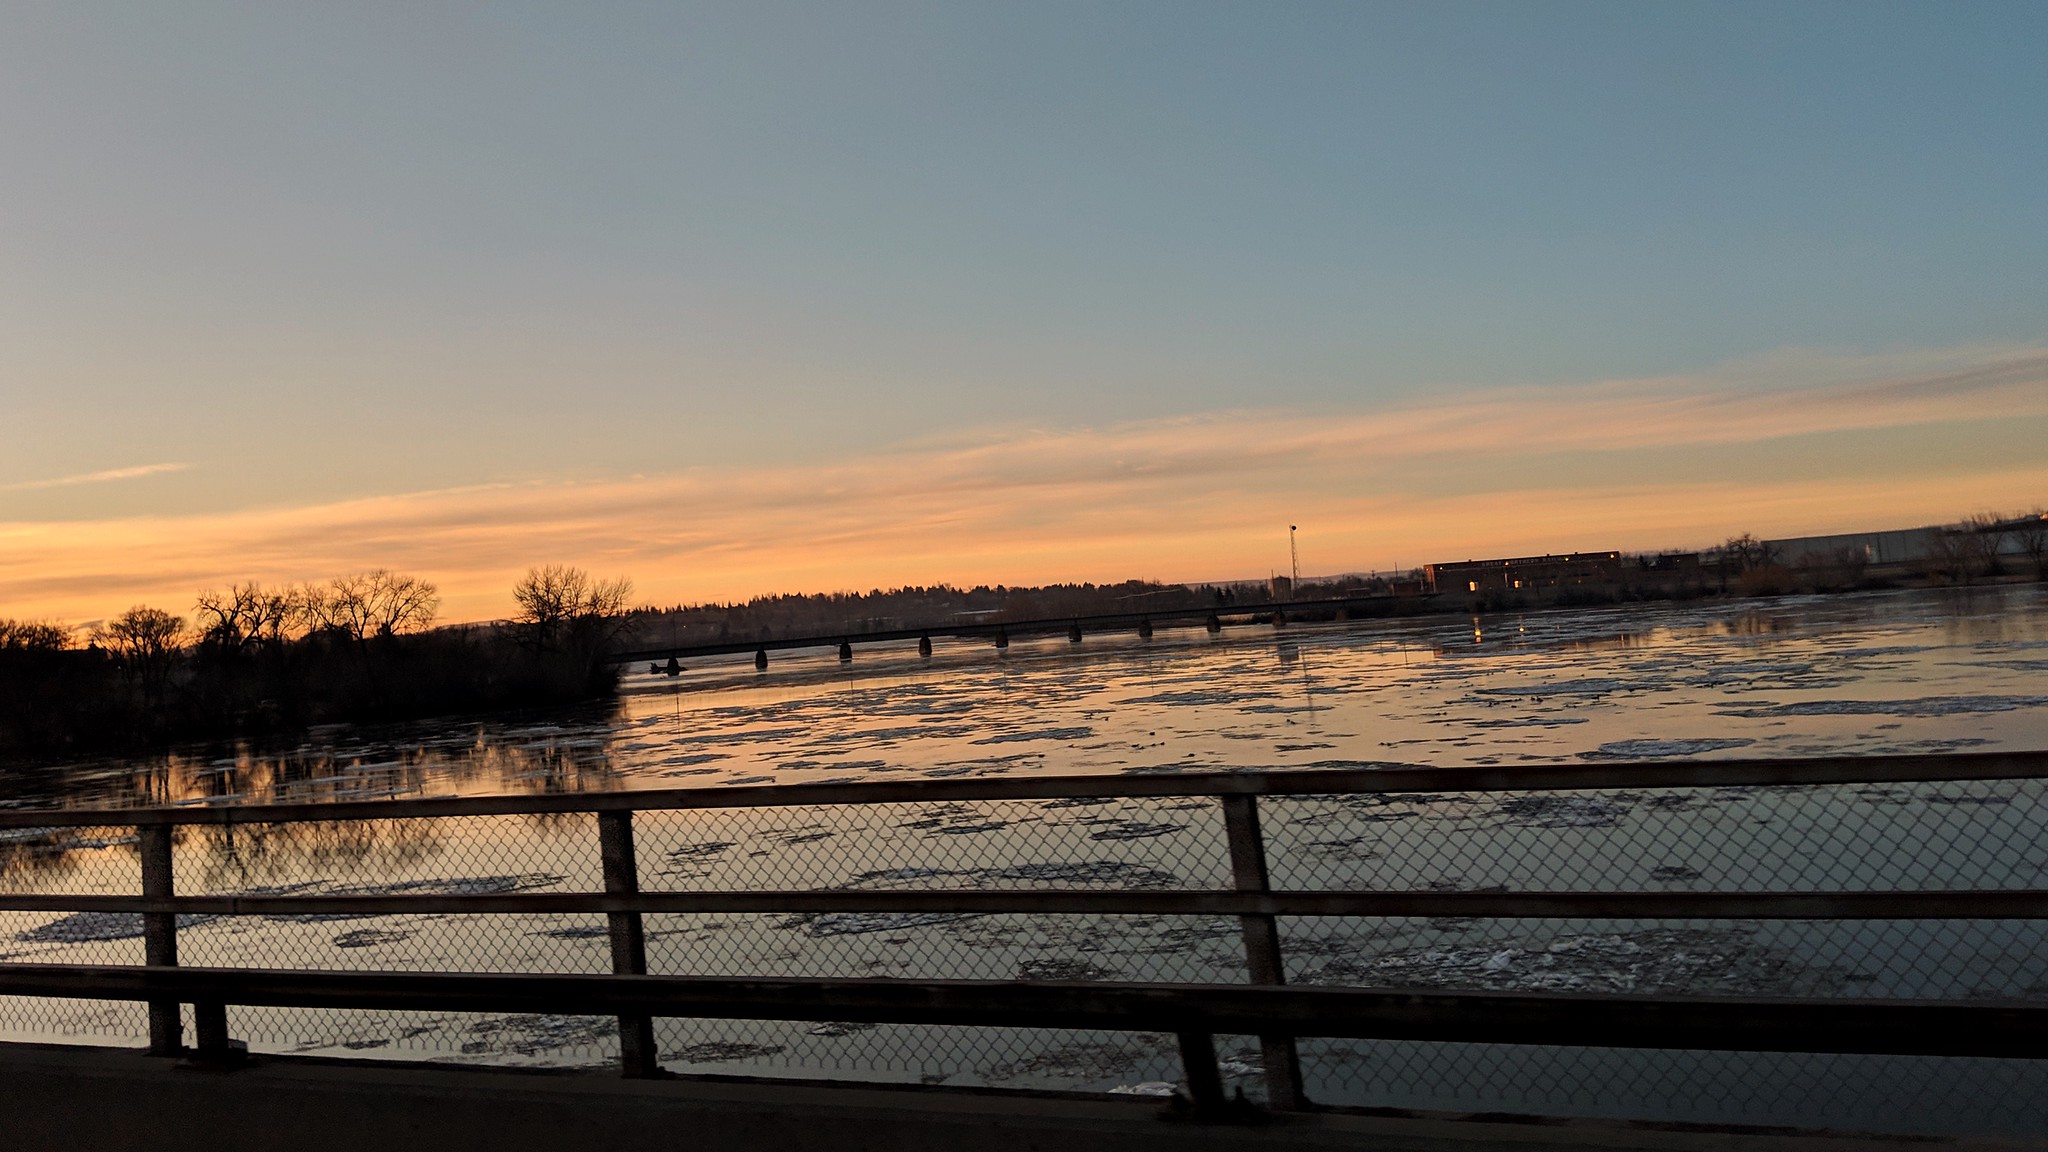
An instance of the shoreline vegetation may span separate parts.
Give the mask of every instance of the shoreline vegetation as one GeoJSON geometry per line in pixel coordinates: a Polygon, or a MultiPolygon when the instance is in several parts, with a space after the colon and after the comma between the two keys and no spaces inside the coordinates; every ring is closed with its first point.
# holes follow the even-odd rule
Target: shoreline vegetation
{"type": "Polygon", "coordinates": [[[2048,526],[2040,517],[1979,516],[1937,532],[1929,555],[1910,564],[1877,567],[1850,553],[1784,559],[1746,533],[1704,553],[1627,555],[1602,581],[1507,593],[1429,593],[1422,572],[1267,583],[1176,585],[1152,581],[960,588],[947,585],[836,593],[763,596],[744,603],[631,608],[632,584],[563,566],[532,568],[512,591],[518,614],[506,621],[437,625],[438,591],[421,578],[379,570],[304,585],[266,586],[252,582],[200,593],[189,617],[139,605],[79,636],[62,623],[0,618],[0,763],[44,763],[81,756],[137,754],[208,741],[283,739],[319,724],[372,723],[531,709],[613,697],[621,676],[612,654],[631,650],[920,628],[942,633],[949,625],[1229,607],[1268,601],[1384,597],[1386,615],[1454,614],[1722,597],[1733,598],[2048,580],[2047,527],[2005,528],[2017,522],[2048,526]]]}
{"type": "Polygon", "coordinates": [[[61,623],[0,619],[0,757],[15,761],[148,752],[183,743],[282,737],[318,724],[380,722],[541,707],[606,697],[616,691],[617,673],[605,660],[629,620],[630,581],[594,579],[576,568],[550,566],[531,570],[513,589],[520,613],[510,621],[434,626],[440,597],[434,584],[381,569],[310,585],[266,586],[252,582],[199,594],[191,618],[139,605],[89,631],[82,646],[61,623]]]}

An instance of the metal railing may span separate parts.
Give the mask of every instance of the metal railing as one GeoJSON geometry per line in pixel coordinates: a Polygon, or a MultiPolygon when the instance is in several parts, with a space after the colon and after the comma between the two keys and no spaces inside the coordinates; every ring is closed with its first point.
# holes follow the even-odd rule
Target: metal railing
{"type": "Polygon", "coordinates": [[[1307,1036],[1634,1048],[2048,1058],[2048,1000],[1721,996],[1289,986],[1280,917],[1608,918],[1630,920],[2048,920],[2048,890],[2030,887],[1768,891],[1462,891],[1275,889],[1261,820],[1262,800],[1416,794],[1783,787],[2048,779],[2048,752],[1461,768],[939,780],[339,803],[0,812],[0,830],[134,828],[141,870],[135,895],[0,893],[0,911],[140,914],[144,947],[142,966],[0,962],[0,995],[147,1002],[152,1053],[186,1053],[180,1006],[192,1005],[197,1056],[229,1058],[228,1006],[560,1013],[616,1017],[625,1075],[660,1075],[655,1018],[803,1019],[1172,1033],[1177,1039],[1187,1092],[1200,1111],[1226,1108],[1215,1037],[1258,1036],[1268,1101],[1281,1110],[1308,1107],[1296,1041],[1307,1036]],[[1174,797],[1212,799],[1221,805],[1231,887],[1205,890],[1050,891],[813,889],[642,892],[634,815],[749,808],[1174,797]],[[644,915],[707,912],[1232,916],[1238,920],[1248,984],[649,975],[644,915]],[[264,893],[178,895],[172,848],[180,830],[283,824],[580,813],[595,816],[603,891],[307,895],[264,893]],[[607,917],[611,974],[335,971],[180,966],[180,916],[350,916],[592,913],[607,917]]]}

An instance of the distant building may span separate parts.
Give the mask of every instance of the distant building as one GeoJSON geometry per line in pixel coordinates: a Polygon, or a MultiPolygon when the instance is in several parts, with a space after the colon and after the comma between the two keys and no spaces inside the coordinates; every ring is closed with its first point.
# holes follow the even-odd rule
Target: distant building
{"type": "Polygon", "coordinates": [[[1619,551],[1609,551],[1433,564],[1425,567],[1425,576],[1432,590],[1441,594],[1476,594],[1527,591],[1620,582],[1623,575],[1623,563],[1619,551]]]}
{"type": "Polygon", "coordinates": [[[1829,562],[1849,553],[1872,567],[1918,564],[1936,555],[1941,528],[1924,527],[1915,529],[1803,537],[1763,541],[1773,561],[1790,567],[1829,562]]]}

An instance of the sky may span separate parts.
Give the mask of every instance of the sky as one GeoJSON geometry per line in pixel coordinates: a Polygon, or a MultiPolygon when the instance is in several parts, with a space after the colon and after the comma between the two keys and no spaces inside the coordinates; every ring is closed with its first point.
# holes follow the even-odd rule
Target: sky
{"type": "Polygon", "coordinates": [[[503,616],[520,572],[550,562],[628,578],[656,604],[913,583],[1258,578],[1287,568],[1287,525],[1297,523],[1305,573],[1382,570],[1447,559],[1571,549],[1697,547],[1746,531],[1768,536],[1899,527],[2048,502],[2048,38],[2048,7],[2035,3],[1111,3],[51,4],[0,2],[0,615],[90,621],[142,602],[184,611],[201,588],[393,567],[437,582],[452,620],[503,616]]]}

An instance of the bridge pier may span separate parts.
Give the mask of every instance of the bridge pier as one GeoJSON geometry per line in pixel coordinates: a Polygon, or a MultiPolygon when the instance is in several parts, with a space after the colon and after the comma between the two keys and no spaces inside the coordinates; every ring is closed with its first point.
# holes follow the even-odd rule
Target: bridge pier
{"type": "Polygon", "coordinates": [[[1285,627],[1288,623],[1284,609],[1276,609],[1272,618],[1272,625],[1275,627],[1285,627]]]}
{"type": "Polygon", "coordinates": [[[1080,625],[1077,620],[1070,626],[1068,638],[1071,643],[1080,643],[1083,638],[1083,633],[1080,625]]]}
{"type": "Polygon", "coordinates": [[[1007,649],[1009,646],[1009,639],[1005,630],[999,629],[995,636],[994,644],[997,649],[1007,649]]]}
{"type": "Polygon", "coordinates": [[[1206,631],[1212,634],[1220,633],[1222,629],[1222,624],[1219,615],[1212,612],[1207,618],[1205,622],[1205,627],[1206,631]]]}
{"type": "Polygon", "coordinates": [[[1141,618],[1138,627],[1138,635],[1144,639],[1150,639],[1153,635],[1153,625],[1149,618],[1141,618]]]}
{"type": "Polygon", "coordinates": [[[838,649],[838,658],[841,663],[850,663],[853,658],[853,652],[849,640],[841,639],[838,649]]]}
{"type": "Polygon", "coordinates": [[[918,652],[921,657],[930,657],[933,651],[931,639],[928,635],[920,637],[918,643],[918,652]]]}
{"type": "Polygon", "coordinates": [[[765,647],[757,648],[754,658],[754,665],[758,671],[765,671],[768,666],[768,656],[765,647]]]}

